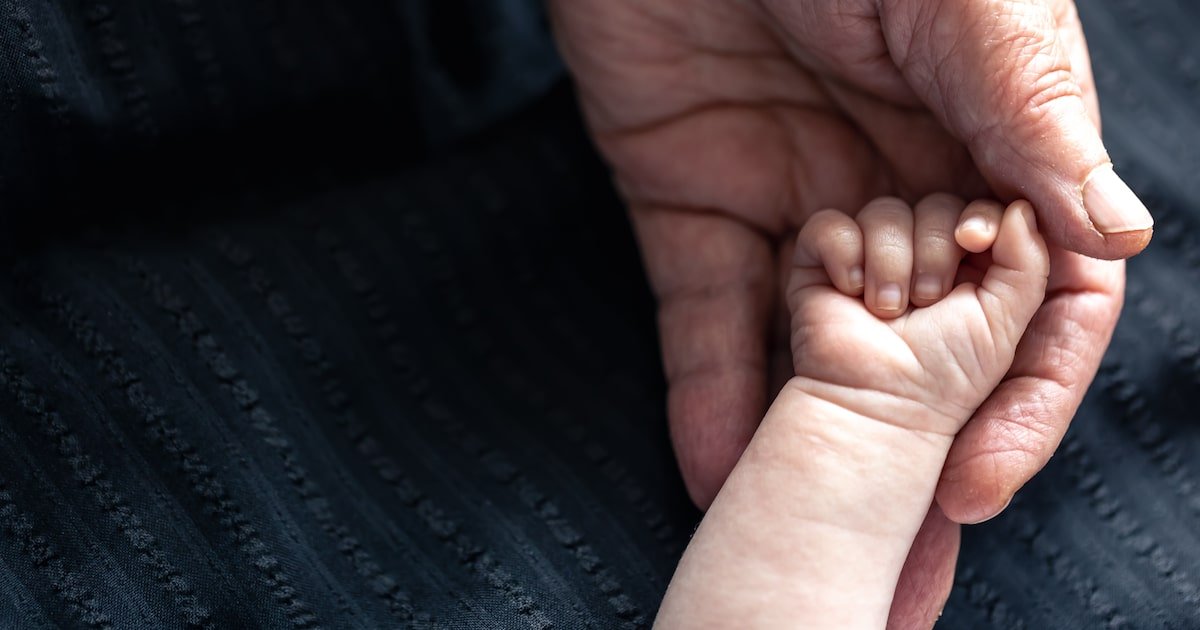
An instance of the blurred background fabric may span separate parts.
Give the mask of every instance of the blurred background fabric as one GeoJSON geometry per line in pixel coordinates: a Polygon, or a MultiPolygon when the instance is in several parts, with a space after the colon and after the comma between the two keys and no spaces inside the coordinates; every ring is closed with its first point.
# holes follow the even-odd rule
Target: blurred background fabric
{"type": "MultiPolygon", "coordinates": [[[[652,302],[620,202],[582,127],[538,3],[437,0],[386,3],[195,0],[108,3],[0,0],[0,211],[5,267],[0,274],[0,628],[378,628],[389,627],[618,628],[647,626],[699,515],[686,498],[668,443],[652,302]]],[[[966,530],[955,587],[939,628],[1195,628],[1200,626],[1200,228],[1200,5],[1184,1],[1091,0],[1079,6],[1092,49],[1109,150],[1158,219],[1154,243],[1130,264],[1127,306],[1103,367],[1061,450],[1000,518],[966,530]]]]}

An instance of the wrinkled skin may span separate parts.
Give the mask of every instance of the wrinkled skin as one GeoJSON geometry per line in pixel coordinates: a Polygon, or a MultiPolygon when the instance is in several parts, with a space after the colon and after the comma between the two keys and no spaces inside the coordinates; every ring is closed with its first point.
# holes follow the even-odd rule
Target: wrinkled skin
{"type": "Polygon", "coordinates": [[[1043,466],[1066,430],[1107,345],[1122,304],[1124,265],[1080,256],[1119,260],[1139,252],[1150,239],[1149,224],[1104,225],[1081,191],[1096,168],[1109,162],[1098,133],[1098,112],[1083,34],[1070,0],[698,0],[694,2],[623,0],[550,0],[551,15],[561,50],[575,77],[585,115],[629,208],[657,301],[662,349],[669,384],[668,411],[674,445],[690,495],[701,508],[709,504],[755,430],[773,393],[792,373],[783,292],[794,235],[812,213],[827,206],[852,211],[878,195],[895,195],[912,203],[932,191],[1032,201],[1050,246],[1052,265],[1047,297],[1020,345],[1011,371],[956,438],[942,476],[936,502],[912,549],[893,605],[891,626],[930,626],[949,591],[957,547],[958,522],[978,522],[1000,511],[1018,488],[1043,466]]]}

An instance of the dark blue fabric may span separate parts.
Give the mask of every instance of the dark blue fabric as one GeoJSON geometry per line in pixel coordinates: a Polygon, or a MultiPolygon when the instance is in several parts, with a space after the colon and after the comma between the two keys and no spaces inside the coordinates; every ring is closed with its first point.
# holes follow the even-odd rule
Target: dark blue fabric
{"type": "Polygon", "coordinates": [[[172,2],[131,2],[6,0],[0,8],[0,193],[8,235],[31,220],[92,220],[172,198],[188,199],[218,191],[235,193],[268,180],[288,180],[298,170],[332,170],[342,173],[381,173],[444,149],[542,95],[562,71],[537,1],[430,0],[381,3],[324,0],[296,3],[273,0],[180,0],[172,2]]]}
{"type": "MultiPolygon", "coordinates": [[[[0,276],[0,628],[633,627],[647,626],[698,514],[688,504],[669,449],[651,301],[623,211],[583,131],[536,3],[433,0],[391,3],[178,0],[172,3],[2,1],[0,7],[0,196],[7,260],[0,276]]],[[[1154,245],[1130,265],[1129,304],[1105,364],[1060,453],[1001,518],[967,530],[956,585],[941,625],[948,628],[1200,628],[1200,573],[1197,403],[1200,398],[1200,279],[1197,93],[1200,89],[1200,8],[1178,1],[1097,0],[1080,7],[1093,48],[1112,155],[1159,217],[1154,245]]]]}
{"type": "Polygon", "coordinates": [[[18,260],[0,284],[0,564],[16,589],[0,601],[0,618],[24,628],[38,618],[67,627],[565,627],[645,625],[652,614],[695,517],[678,480],[666,439],[650,304],[624,220],[563,93],[460,159],[383,178],[296,194],[292,186],[223,198],[228,221],[208,221],[209,204],[175,206],[168,225],[101,229],[70,240],[56,239],[18,260]]]}

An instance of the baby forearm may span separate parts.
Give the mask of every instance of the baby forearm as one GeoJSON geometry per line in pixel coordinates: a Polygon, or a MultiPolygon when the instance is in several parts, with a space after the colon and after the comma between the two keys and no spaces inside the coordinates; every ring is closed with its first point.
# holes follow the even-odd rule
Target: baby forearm
{"type": "Polygon", "coordinates": [[[658,618],[662,627],[883,627],[903,561],[931,502],[940,471],[951,442],[951,436],[922,433],[848,410],[793,383],[779,396],[697,531],[676,573],[658,618]]]}

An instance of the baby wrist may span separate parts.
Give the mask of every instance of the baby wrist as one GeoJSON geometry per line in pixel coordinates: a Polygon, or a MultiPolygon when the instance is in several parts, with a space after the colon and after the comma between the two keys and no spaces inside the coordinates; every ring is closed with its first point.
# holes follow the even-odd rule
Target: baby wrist
{"type": "Polygon", "coordinates": [[[880,388],[866,388],[845,386],[796,375],[784,386],[802,396],[814,398],[844,412],[846,416],[869,420],[906,431],[914,437],[924,439],[933,444],[943,444],[947,449],[958,431],[973,413],[973,409],[948,403],[934,404],[895,394],[880,388]]]}

